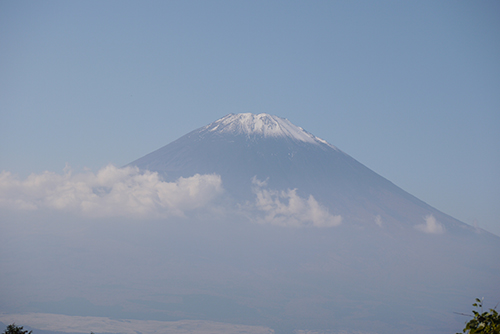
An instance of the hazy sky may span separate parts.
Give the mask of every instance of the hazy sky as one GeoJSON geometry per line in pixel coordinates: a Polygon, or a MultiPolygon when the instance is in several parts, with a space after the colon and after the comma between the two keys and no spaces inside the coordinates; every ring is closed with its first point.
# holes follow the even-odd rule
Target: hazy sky
{"type": "Polygon", "coordinates": [[[159,1],[141,2],[119,1],[1,1],[0,6],[0,169],[18,174],[20,178],[47,170],[61,173],[66,163],[77,169],[88,167],[95,172],[109,163],[121,166],[229,113],[252,112],[278,115],[335,145],[381,175],[433,206],[469,224],[476,220],[479,226],[500,235],[500,14],[500,1],[429,1],[407,2],[393,1],[159,1]]]}

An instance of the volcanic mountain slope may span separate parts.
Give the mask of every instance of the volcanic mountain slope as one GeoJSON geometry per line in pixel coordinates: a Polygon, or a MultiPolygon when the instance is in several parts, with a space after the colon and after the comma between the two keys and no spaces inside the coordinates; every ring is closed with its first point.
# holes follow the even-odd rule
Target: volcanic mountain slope
{"type": "Polygon", "coordinates": [[[264,181],[269,189],[280,190],[295,189],[299,195],[305,198],[311,195],[320,203],[328,208],[331,214],[340,215],[344,222],[373,225],[382,223],[409,226],[428,224],[422,227],[430,233],[441,233],[444,229],[461,233],[465,231],[472,232],[472,228],[441,212],[409,194],[392,183],[369,169],[334,146],[294,125],[286,119],[266,114],[230,114],[206,126],[193,131],[173,142],[131,163],[141,169],[159,172],[166,180],[174,180],[180,177],[187,177],[197,174],[217,174],[221,176],[224,187],[236,202],[254,200],[255,180],[264,181]],[[430,215],[439,223],[425,222],[424,218],[430,215]]]}

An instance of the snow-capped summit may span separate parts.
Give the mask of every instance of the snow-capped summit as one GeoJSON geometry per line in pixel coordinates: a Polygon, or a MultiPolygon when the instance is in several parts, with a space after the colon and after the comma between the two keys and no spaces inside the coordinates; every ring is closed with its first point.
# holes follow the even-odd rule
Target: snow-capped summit
{"type": "Polygon", "coordinates": [[[304,130],[304,129],[293,124],[287,119],[276,116],[263,113],[259,114],[244,113],[238,114],[230,114],[206,126],[204,129],[213,132],[239,134],[244,134],[248,136],[279,137],[283,137],[304,142],[317,144],[318,142],[332,146],[324,140],[317,137],[304,130]]]}

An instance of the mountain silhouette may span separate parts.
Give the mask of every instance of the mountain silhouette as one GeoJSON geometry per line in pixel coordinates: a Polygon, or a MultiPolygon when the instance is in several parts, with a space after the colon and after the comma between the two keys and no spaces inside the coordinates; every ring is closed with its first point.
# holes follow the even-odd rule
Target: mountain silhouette
{"type": "Polygon", "coordinates": [[[221,176],[224,187],[235,201],[253,200],[253,180],[265,181],[268,188],[278,190],[295,189],[300,196],[305,197],[312,195],[318,202],[327,207],[332,214],[341,215],[344,222],[362,224],[380,222],[412,227],[423,223],[426,216],[432,215],[446,230],[458,233],[471,233],[473,228],[443,213],[411,195],[357,161],[334,146],[282,118],[266,114],[253,114],[245,113],[228,115],[208,125],[193,131],[173,142],[131,163],[141,169],[159,172],[166,180],[172,181],[180,177],[187,177],[197,174],[217,174],[221,176]]]}

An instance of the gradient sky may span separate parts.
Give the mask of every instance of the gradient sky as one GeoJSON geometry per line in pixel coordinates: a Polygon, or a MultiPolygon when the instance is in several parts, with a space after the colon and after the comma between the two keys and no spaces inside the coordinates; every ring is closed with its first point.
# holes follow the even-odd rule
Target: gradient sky
{"type": "Polygon", "coordinates": [[[110,163],[121,166],[229,113],[252,112],[278,115],[335,145],[365,165],[429,204],[469,224],[476,222],[480,226],[500,236],[500,1],[494,1],[184,1],[0,1],[0,168],[23,177],[47,170],[61,173],[66,163],[77,169],[89,168],[94,171],[110,163]]]}

